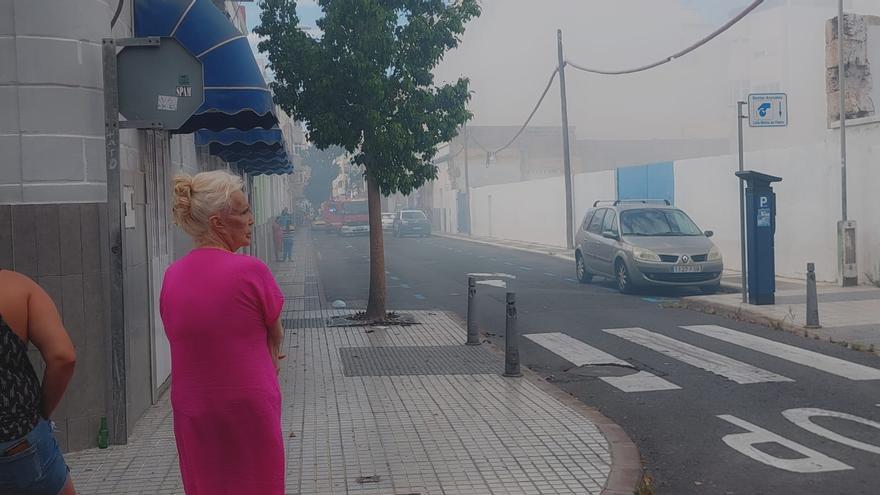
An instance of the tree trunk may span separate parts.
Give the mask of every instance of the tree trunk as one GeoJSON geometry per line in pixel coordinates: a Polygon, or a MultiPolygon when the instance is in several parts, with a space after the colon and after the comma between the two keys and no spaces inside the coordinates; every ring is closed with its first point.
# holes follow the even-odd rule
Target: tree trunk
{"type": "Polygon", "coordinates": [[[384,320],[386,316],[386,286],[383,233],[381,217],[381,196],[378,185],[367,170],[367,183],[370,236],[370,280],[369,297],[366,317],[371,320],[384,320]]]}

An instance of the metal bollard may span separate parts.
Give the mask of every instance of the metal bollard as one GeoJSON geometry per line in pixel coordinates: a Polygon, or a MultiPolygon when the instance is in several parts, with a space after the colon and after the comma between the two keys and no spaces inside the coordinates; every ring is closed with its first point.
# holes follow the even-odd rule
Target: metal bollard
{"type": "Polygon", "coordinates": [[[476,279],[472,276],[468,276],[468,295],[467,318],[467,338],[466,345],[480,345],[480,341],[476,321],[476,279]]]}
{"type": "Polygon", "coordinates": [[[818,301],[816,283],[815,267],[814,263],[807,263],[807,290],[806,313],[806,328],[821,328],[819,321],[818,301]]]}
{"type": "Polygon", "coordinates": [[[505,346],[505,368],[504,377],[521,377],[519,353],[518,345],[519,341],[519,337],[517,327],[517,314],[515,302],[515,293],[511,292],[506,292],[506,323],[505,346]]]}

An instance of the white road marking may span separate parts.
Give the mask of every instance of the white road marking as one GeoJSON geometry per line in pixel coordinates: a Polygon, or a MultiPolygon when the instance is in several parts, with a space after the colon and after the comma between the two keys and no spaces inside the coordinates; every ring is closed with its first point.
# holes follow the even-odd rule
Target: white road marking
{"type": "MultiPolygon", "coordinates": [[[[525,337],[577,366],[594,365],[615,365],[632,368],[632,364],[591,346],[566,334],[555,332],[557,333],[526,334],[525,337]]],[[[602,380],[624,392],[639,392],[680,389],[680,387],[664,379],[645,371],[640,371],[630,375],[618,377],[601,377],[602,380]]]]}
{"type": "Polygon", "coordinates": [[[563,358],[576,366],[608,364],[630,367],[629,363],[605,352],[591,346],[566,334],[557,332],[552,333],[527,334],[523,336],[563,358]]]}
{"type": "Polygon", "coordinates": [[[717,417],[749,431],[745,433],[729,434],[721,438],[725,443],[735,450],[757,461],[775,468],[798,473],[815,473],[848,470],[854,469],[852,467],[807,447],[731,415],[718,415],[717,417]],[[793,459],[776,457],[757,449],[754,445],[775,443],[799,453],[805,457],[793,459]]]}
{"type": "Polygon", "coordinates": [[[656,351],[675,359],[731,380],[740,384],[746,384],[770,382],[791,382],[791,379],[753,366],[663,335],[651,332],[642,328],[623,328],[619,329],[603,329],[604,332],[614,335],[656,351]]]}
{"type": "Polygon", "coordinates": [[[499,288],[505,288],[508,286],[504,280],[481,280],[476,282],[476,284],[481,285],[489,286],[499,288]]]}
{"type": "Polygon", "coordinates": [[[787,419],[796,425],[810,432],[836,442],[858,449],[877,454],[880,454],[880,446],[875,445],[855,440],[839,434],[812,422],[810,418],[818,416],[844,419],[865,425],[880,430],[880,423],[857,416],[845,413],[815,408],[796,408],[783,411],[782,415],[787,419]]]}
{"type": "Polygon", "coordinates": [[[880,369],[872,368],[797,347],[715,325],[697,325],[681,327],[691,331],[795,363],[853,380],[880,380],[880,369]]]}
{"type": "Polygon", "coordinates": [[[645,371],[639,371],[638,373],[617,377],[600,377],[600,379],[624,392],[640,392],[670,390],[680,389],[682,388],[662,378],[645,371]]]}

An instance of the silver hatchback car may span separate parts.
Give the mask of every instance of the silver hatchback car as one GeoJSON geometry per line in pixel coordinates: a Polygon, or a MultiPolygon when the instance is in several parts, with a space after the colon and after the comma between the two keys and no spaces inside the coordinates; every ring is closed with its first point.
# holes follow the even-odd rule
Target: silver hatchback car
{"type": "Polygon", "coordinates": [[[580,283],[589,283],[595,275],[616,280],[619,291],[630,294],[639,287],[660,286],[697,286],[706,294],[719,291],[723,265],[721,252],[708,238],[714,234],[710,231],[703,232],[683,211],[672,206],[666,201],[635,200],[631,201],[598,201],[587,212],[576,235],[576,273],[580,283]]]}

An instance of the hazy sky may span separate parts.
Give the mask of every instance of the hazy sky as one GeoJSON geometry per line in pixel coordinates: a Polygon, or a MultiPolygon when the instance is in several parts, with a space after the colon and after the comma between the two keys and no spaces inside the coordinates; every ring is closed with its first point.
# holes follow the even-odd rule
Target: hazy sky
{"type": "MultiPolygon", "coordinates": [[[[731,12],[749,3],[751,0],[679,0],[683,5],[698,12],[711,22],[720,24],[729,17],[731,12]]],[[[301,0],[297,2],[298,10],[302,23],[307,26],[314,26],[316,19],[320,17],[321,12],[315,0],[301,0]]],[[[253,29],[259,22],[259,12],[258,1],[244,3],[248,16],[249,29],[253,29]]]]}
{"type": "MultiPolygon", "coordinates": [[[[556,65],[556,28],[564,29],[566,58],[583,64],[605,68],[631,67],[651,62],[682,49],[722,24],[753,0],[482,0],[483,15],[469,23],[461,47],[449,53],[435,72],[438,83],[450,82],[462,76],[470,77],[473,95],[469,108],[475,113],[473,125],[519,125],[529,113],[556,65]]],[[[610,78],[568,71],[569,116],[579,135],[610,139],[656,137],[675,138],[689,136],[716,137],[727,132],[717,126],[711,130],[705,125],[707,121],[717,122],[728,109],[718,103],[729,98],[729,88],[725,85],[712,85],[705,76],[707,72],[727,72],[725,42],[715,42],[685,58],[649,72],[633,76],[610,78]]],[[[555,84],[531,125],[559,125],[559,94],[555,84]]],[[[297,4],[302,26],[312,27],[322,11],[314,0],[302,0],[297,4]]],[[[259,2],[247,2],[248,24],[252,28],[259,23],[259,2]]],[[[766,0],[771,5],[786,0],[766,0]]]]}

